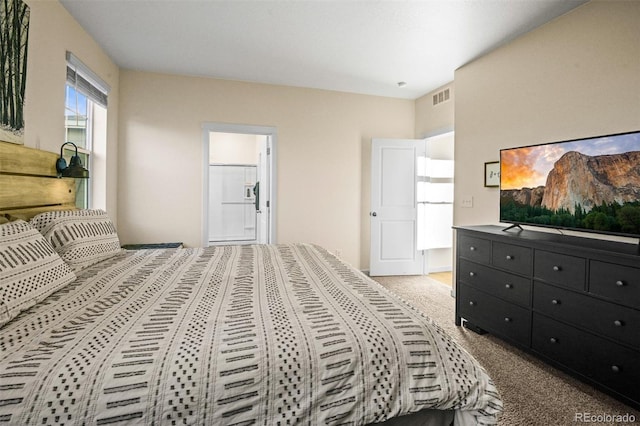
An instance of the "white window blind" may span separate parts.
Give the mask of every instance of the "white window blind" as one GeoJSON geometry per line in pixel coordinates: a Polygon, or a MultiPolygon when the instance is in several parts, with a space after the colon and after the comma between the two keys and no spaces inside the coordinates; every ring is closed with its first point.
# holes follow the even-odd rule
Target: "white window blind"
{"type": "Polygon", "coordinates": [[[108,101],[108,94],[110,90],[110,86],[105,82],[81,61],[70,52],[66,51],[67,67],[67,82],[83,93],[94,102],[104,107],[107,107],[108,101]]]}

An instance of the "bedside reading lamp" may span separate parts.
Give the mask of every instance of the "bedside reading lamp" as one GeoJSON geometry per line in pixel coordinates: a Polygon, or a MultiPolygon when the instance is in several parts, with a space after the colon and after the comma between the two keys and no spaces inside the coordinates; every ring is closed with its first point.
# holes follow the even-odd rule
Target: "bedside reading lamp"
{"type": "Polygon", "coordinates": [[[89,178],[89,171],[83,167],[82,162],[78,154],[78,148],[74,143],[70,142],[65,142],[61,147],[60,152],[60,156],[56,163],[56,169],[58,173],[59,177],[82,178],[89,178]],[[63,152],[64,146],[69,144],[75,146],[75,155],[71,156],[69,167],[63,157],[63,152]]]}

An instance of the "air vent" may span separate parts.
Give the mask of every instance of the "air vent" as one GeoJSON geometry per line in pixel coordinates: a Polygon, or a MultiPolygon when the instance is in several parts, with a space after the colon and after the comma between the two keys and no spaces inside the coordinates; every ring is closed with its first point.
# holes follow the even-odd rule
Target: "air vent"
{"type": "Polygon", "coordinates": [[[435,106],[444,102],[446,102],[450,100],[450,88],[447,88],[443,90],[434,94],[433,97],[433,106],[435,106]]]}

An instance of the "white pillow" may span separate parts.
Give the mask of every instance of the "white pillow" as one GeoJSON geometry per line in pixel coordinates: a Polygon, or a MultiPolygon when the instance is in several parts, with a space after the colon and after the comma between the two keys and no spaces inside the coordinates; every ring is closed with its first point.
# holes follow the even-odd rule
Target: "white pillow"
{"type": "Polygon", "coordinates": [[[21,312],[46,298],[47,296],[74,281],[76,277],[70,268],[60,257],[42,235],[28,223],[21,220],[0,225],[0,326],[4,325],[21,312]]]}
{"type": "Polygon", "coordinates": [[[115,227],[104,210],[68,210],[66,211],[53,211],[40,214],[31,219],[33,226],[41,232],[64,261],[76,272],[115,255],[122,251],[115,227]]]}

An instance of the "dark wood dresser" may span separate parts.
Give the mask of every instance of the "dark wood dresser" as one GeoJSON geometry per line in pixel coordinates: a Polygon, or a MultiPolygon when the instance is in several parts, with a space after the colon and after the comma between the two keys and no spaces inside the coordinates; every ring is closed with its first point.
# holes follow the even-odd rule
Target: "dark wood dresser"
{"type": "Polygon", "coordinates": [[[505,231],[499,226],[475,226],[471,227],[456,227],[456,323],[479,332],[486,331],[538,356],[545,361],[595,386],[634,408],[640,409],[640,258],[637,245],[617,242],[516,229],[505,231]]]}

